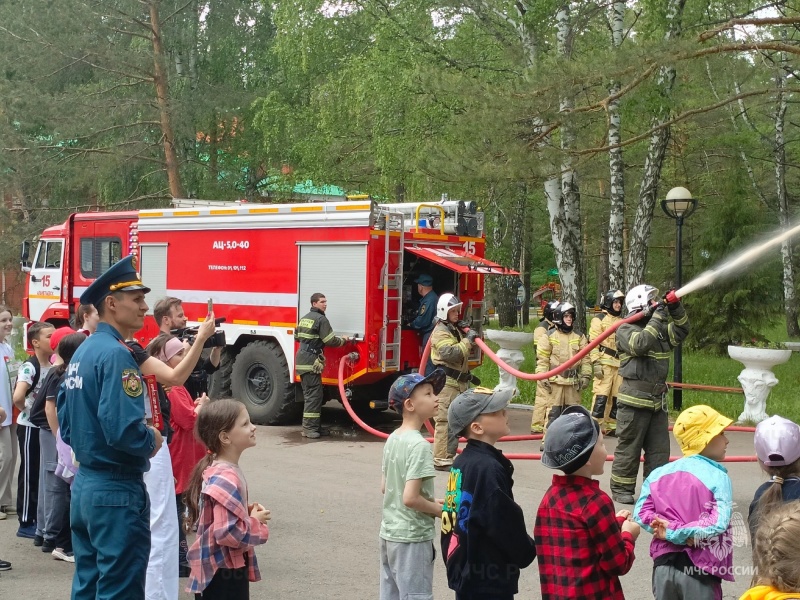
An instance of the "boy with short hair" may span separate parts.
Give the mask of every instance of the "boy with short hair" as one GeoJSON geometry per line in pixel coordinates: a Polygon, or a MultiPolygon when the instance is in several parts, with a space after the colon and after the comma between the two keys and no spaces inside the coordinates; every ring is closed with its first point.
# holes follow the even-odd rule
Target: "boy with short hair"
{"type": "Polygon", "coordinates": [[[50,368],[50,358],[54,352],[50,345],[50,339],[55,329],[50,323],[36,322],[28,327],[27,336],[28,345],[33,348],[35,354],[20,366],[13,394],[13,404],[20,412],[17,418],[17,435],[20,453],[20,464],[18,475],[17,509],[19,524],[17,536],[34,540],[34,545],[43,546],[43,551],[52,552],[55,546],[44,548],[44,521],[43,506],[39,507],[40,451],[39,438],[39,429],[29,420],[29,412],[33,404],[34,397],[50,368]]]}
{"type": "Polygon", "coordinates": [[[579,405],[569,407],[549,426],[541,462],[547,468],[563,470],[565,476],[555,475],[538,509],[534,532],[543,600],[570,600],[578,597],[584,600],[625,600],[619,577],[629,572],[634,560],[634,545],[640,531],[639,525],[629,519],[631,511],[621,510],[615,514],[612,499],[599,488],[599,482],[592,477],[603,473],[607,453],[598,424],[586,409],[579,405]]]}
{"type": "Polygon", "coordinates": [[[389,406],[403,416],[403,424],[390,435],[385,444],[382,463],[382,491],[384,495],[380,537],[381,561],[380,600],[399,600],[413,597],[417,600],[433,600],[432,586],[434,553],[434,519],[441,515],[443,501],[434,499],[434,465],[431,444],[422,437],[420,430],[425,421],[437,414],[438,404],[437,396],[444,386],[447,377],[441,368],[424,377],[417,373],[401,376],[394,382],[389,393],[389,406]]]}
{"type": "Polygon", "coordinates": [[[485,388],[475,388],[462,393],[453,400],[447,413],[451,448],[456,448],[460,434],[467,438],[467,444],[462,454],[456,457],[451,468],[441,521],[441,547],[447,570],[448,586],[456,592],[456,600],[511,600],[518,591],[520,571],[531,564],[536,556],[534,541],[528,534],[522,509],[513,499],[513,465],[494,444],[509,431],[506,409],[514,390],[504,389],[496,392],[485,388]]]}
{"type": "Polygon", "coordinates": [[[733,422],[706,405],[697,405],[684,410],[675,421],[673,432],[684,456],[676,461],[655,469],[644,482],[640,496],[634,508],[635,520],[654,535],[649,550],[654,562],[652,582],[654,597],[658,600],[689,598],[696,600],[722,599],[721,579],[733,581],[733,540],[731,524],[733,498],[730,478],[720,461],[724,459],[728,442],[723,430],[733,422]]]}

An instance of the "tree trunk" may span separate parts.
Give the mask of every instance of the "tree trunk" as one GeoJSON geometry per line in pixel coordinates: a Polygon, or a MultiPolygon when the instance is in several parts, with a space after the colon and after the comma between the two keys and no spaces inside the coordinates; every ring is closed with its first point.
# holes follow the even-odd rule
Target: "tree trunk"
{"type": "MultiPolygon", "coordinates": [[[[605,291],[622,288],[612,286],[610,282],[610,273],[608,256],[609,252],[609,236],[604,236],[601,240],[601,248],[597,266],[597,291],[596,304],[599,304],[605,291]]],[[[621,234],[620,236],[620,245],[621,243],[621,234]]]]}
{"type": "Polygon", "coordinates": [[[154,80],[160,117],[166,168],[170,191],[173,198],[182,198],[184,194],[180,179],[179,166],[175,144],[174,132],[172,127],[169,103],[169,89],[166,71],[164,67],[165,63],[164,49],[161,37],[161,29],[159,19],[159,0],[149,0],[148,4],[150,12],[154,65],[154,80]]]}
{"type": "MultiPolygon", "coordinates": [[[[777,90],[776,101],[774,146],[775,178],[780,220],[781,226],[785,229],[790,228],[790,216],[786,180],[785,120],[787,110],[785,64],[786,58],[784,53],[780,53],[778,67],[776,71],[776,84],[777,90]]],[[[798,307],[795,284],[792,240],[788,239],[781,244],[781,252],[783,271],[784,304],[787,334],[791,337],[800,336],[800,328],[798,324],[798,307]]]]}
{"type": "MultiPolygon", "coordinates": [[[[516,312],[515,308],[516,290],[515,277],[507,276],[497,276],[488,278],[500,327],[516,327],[516,312]]],[[[491,233],[494,248],[499,250],[503,255],[501,262],[513,265],[508,256],[509,243],[503,244],[504,240],[513,235],[511,231],[511,219],[505,219],[499,202],[496,202],[496,209],[493,221],[491,233]]]]}
{"type": "MultiPolygon", "coordinates": [[[[765,208],[769,208],[769,204],[755,177],[754,170],[747,155],[739,144],[738,152],[749,178],[754,191],[765,208]]],[[[709,61],[705,60],[705,66],[710,88],[716,100],[720,102],[722,99],[716,89],[713,78],[709,61]]],[[[726,107],[732,127],[733,131],[737,133],[740,131],[733,108],[731,104],[727,104],[726,107]]],[[[738,91],[735,93],[740,94],[739,85],[735,81],[734,86],[738,91]]],[[[740,107],[744,106],[740,99],[740,107]]],[[[746,118],[746,114],[742,116],[746,118]]]]}
{"type": "Polygon", "coordinates": [[[201,18],[201,11],[196,0],[195,0],[190,15],[190,30],[188,50],[189,56],[188,62],[189,64],[188,73],[190,80],[190,90],[196,90],[198,85],[197,53],[198,43],[198,32],[199,22],[201,18]]]}
{"type": "Polygon", "coordinates": [[[212,113],[209,125],[209,130],[207,135],[209,152],[209,173],[213,181],[213,185],[216,187],[219,175],[218,166],[219,138],[218,140],[219,124],[219,118],[214,110],[212,113]]]}
{"type": "MultiPolygon", "coordinates": [[[[524,241],[523,256],[521,270],[524,293],[522,303],[522,325],[524,326],[528,324],[530,320],[531,287],[532,265],[533,233],[531,211],[528,211],[524,229],[524,241]]],[[[530,201],[526,196],[526,203],[530,201]]]]}
{"type": "MultiPolygon", "coordinates": [[[[626,289],[644,283],[652,218],[657,199],[661,172],[670,136],[670,126],[664,126],[656,130],[651,137],[645,162],[642,182],[640,186],[637,210],[629,241],[630,246],[629,250],[626,280],[626,289]]],[[[676,77],[676,71],[671,65],[660,68],[658,80],[662,100],[656,117],[653,121],[653,126],[661,126],[670,119],[669,97],[676,77]]],[[[680,37],[683,11],[686,0],[669,0],[666,13],[667,29],[665,36],[667,41],[680,37]]]]}
{"type": "MultiPolygon", "coordinates": [[[[618,100],[612,100],[608,106],[608,144],[613,147],[609,152],[610,182],[610,209],[608,233],[608,257],[607,268],[609,289],[624,289],[623,231],[625,202],[624,177],[624,164],[621,147],[617,147],[621,142],[621,121],[618,100]]],[[[616,1],[612,5],[611,17],[612,43],[613,48],[619,48],[623,40],[623,35],[625,3],[616,1]]],[[[621,91],[619,81],[613,81],[608,92],[613,96],[621,91]]]]}
{"type": "MultiPolygon", "coordinates": [[[[574,145],[574,132],[569,122],[565,122],[560,128],[562,156],[560,201],[557,207],[553,207],[564,224],[559,241],[561,261],[558,265],[562,288],[563,298],[576,306],[576,330],[585,331],[586,315],[584,297],[584,267],[579,186],[577,176],[574,170],[571,152],[574,145]]],[[[556,18],[557,26],[557,43],[559,54],[563,60],[568,60],[571,54],[572,28],[568,4],[564,4],[558,11],[556,18]]],[[[573,106],[573,99],[569,96],[563,96],[560,101],[560,112],[567,113],[573,106]]],[[[555,245],[555,232],[553,232],[555,245]]]]}

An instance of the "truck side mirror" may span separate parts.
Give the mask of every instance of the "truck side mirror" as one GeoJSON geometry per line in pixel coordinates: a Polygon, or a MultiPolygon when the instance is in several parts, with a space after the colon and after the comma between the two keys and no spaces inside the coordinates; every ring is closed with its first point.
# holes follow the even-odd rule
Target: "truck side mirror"
{"type": "Polygon", "coordinates": [[[23,241],[21,247],[21,253],[20,257],[21,269],[24,272],[30,272],[31,268],[29,263],[30,245],[30,241],[23,241]]]}

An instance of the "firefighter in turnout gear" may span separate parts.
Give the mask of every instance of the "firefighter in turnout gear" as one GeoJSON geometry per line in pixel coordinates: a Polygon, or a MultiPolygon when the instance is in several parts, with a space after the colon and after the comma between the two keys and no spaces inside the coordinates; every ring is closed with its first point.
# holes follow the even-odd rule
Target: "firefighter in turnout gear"
{"type": "MultiPolygon", "coordinates": [[[[542,338],[536,349],[537,359],[536,373],[545,373],[565,363],[588,344],[585,335],[572,331],[576,313],[575,307],[568,302],[563,302],[553,312],[553,321],[554,327],[549,330],[547,336],[542,338]]],[[[545,421],[545,434],[547,428],[561,413],[566,406],[581,404],[581,390],[588,388],[591,379],[592,369],[589,357],[585,356],[581,361],[571,368],[541,382],[548,394],[545,421]]]]}
{"type": "Polygon", "coordinates": [[[665,400],[667,391],[666,378],[669,368],[669,359],[673,348],[683,342],[689,331],[689,321],[680,299],[671,290],[662,302],[658,302],[658,289],[648,285],[638,285],[627,293],[625,303],[629,315],[642,311],[647,315],[638,321],[621,325],[615,334],[619,356],[622,381],[618,394],[617,431],[618,444],[615,451],[611,477],[611,488],[614,501],[624,504],[633,504],[641,453],[644,449],[643,479],[647,478],[652,471],[668,462],[669,456],[668,414],[665,400]]]}
{"type": "MultiPolygon", "coordinates": [[[[594,379],[593,384],[593,401],[591,414],[598,422],[604,435],[613,437],[616,433],[617,393],[622,379],[618,374],[619,360],[616,345],[616,334],[612,334],[590,352],[590,360],[593,366],[594,379]]],[[[612,290],[604,294],[600,307],[604,314],[591,320],[589,334],[590,343],[621,319],[621,314],[625,294],[619,290],[612,290]]]]}
{"type": "Polygon", "coordinates": [[[468,360],[474,341],[478,336],[478,332],[472,329],[465,333],[458,326],[462,304],[456,296],[450,293],[441,295],[437,304],[437,322],[431,335],[431,351],[433,364],[437,367],[443,369],[447,377],[445,386],[438,396],[438,411],[435,417],[435,428],[433,453],[435,470],[449,471],[454,459],[457,447],[453,448],[448,447],[448,422],[447,418],[449,406],[454,398],[468,389],[472,376],[469,371],[468,360]]]}
{"type": "Polygon", "coordinates": [[[295,359],[295,369],[300,377],[305,403],[304,407],[302,437],[316,439],[324,435],[328,435],[328,431],[321,427],[321,409],[323,402],[323,391],[321,374],[325,366],[324,346],[339,347],[348,342],[349,338],[335,336],[329,321],[325,315],[327,300],[322,293],[314,293],[311,297],[311,311],[300,319],[294,334],[295,340],[300,343],[295,359]]]}
{"type": "MultiPolygon", "coordinates": [[[[541,381],[537,381],[531,426],[531,433],[537,434],[544,432],[547,407],[550,406],[549,402],[550,394],[541,381]]],[[[556,300],[551,300],[545,306],[542,312],[543,316],[540,320],[540,325],[535,328],[533,334],[535,348],[539,347],[542,339],[548,338],[548,331],[554,327],[552,320],[554,310],[561,304],[556,300]]]]}

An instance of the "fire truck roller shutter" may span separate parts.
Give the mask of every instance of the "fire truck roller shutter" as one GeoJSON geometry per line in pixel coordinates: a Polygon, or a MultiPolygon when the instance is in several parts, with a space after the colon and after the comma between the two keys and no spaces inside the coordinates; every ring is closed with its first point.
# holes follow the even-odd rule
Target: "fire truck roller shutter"
{"type": "Polygon", "coordinates": [[[336,335],[364,334],[365,330],[367,297],[366,279],[367,267],[367,243],[338,243],[306,244],[300,243],[300,250],[298,308],[298,318],[310,310],[310,298],[313,293],[319,292],[324,294],[329,302],[326,314],[336,335]]]}
{"type": "Polygon", "coordinates": [[[147,302],[149,307],[148,314],[152,314],[153,308],[158,300],[167,296],[167,244],[142,244],[139,249],[140,255],[140,273],[143,281],[146,281],[151,290],[147,296],[147,302]]]}

